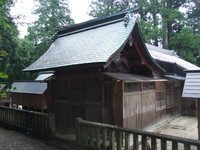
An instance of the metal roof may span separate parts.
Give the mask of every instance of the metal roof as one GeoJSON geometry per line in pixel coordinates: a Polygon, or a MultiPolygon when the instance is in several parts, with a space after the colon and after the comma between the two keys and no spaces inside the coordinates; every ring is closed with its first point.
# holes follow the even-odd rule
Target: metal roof
{"type": "Polygon", "coordinates": [[[174,79],[181,80],[185,80],[185,77],[177,75],[164,75],[164,77],[174,79]]]}
{"type": "Polygon", "coordinates": [[[200,72],[196,73],[196,72],[192,73],[188,73],[187,72],[186,77],[183,90],[182,97],[193,98],[200,98],[200,72]]]}
{"type": "Polygon", "coordinates": [[[180,58],[178,56],[173,50],[168,50],[161,48],[148,44],[146,44],[147,48],[149,51],[149,52],[153,58],[159,61],[162,61],[172,63],[177,63],[175,64],[186,70],[199,70],[200,68],[191,63],[180,58]]]}
{"type": "Polygon", "coordinates": [[[104,23],[94,27],[91,27],[87,30],[80,31],[78,32],[66,33],[62,36],[57,38],[53,43],[49,49],[36,61],[24,70],[22,71],[28,71],[41,70],[60,67],[75,65],[79,64],[98,63],[106,63],[109,59],[116,51],[120,50],[122,45],[128,40],[129,36],[135,25],[136,19],[131,16],[129,22],[127,26],[124,25],[124,18],[119,19],[104,23]]]}
{"type": "Polygon", "coordinates": [[[35,81],[29,82],[25,82],[21,81],[23,82],[15,82],[12,84],[12,88],[17,88],[14,90],[12,89],[11,92],[16,93],[20,93],[35,94],[43,94],[47,89],[47,83],[45,82],[39,82],[35,81]]]}
{"type": "Polygon", "coordinates": [[[166,79],[154,78],[149,77],[135,74],[127,73],[117,73],[108,72],[104,73],[104,74],[117,79],[127,82],[148,82],[163,81],[167,81],[166,79]]]}
{"type": "Polygon", "coordinates": [[[41,72],[35,80],[38,81],[42,81],[47,80],[55,74],[52,72],[41,72]]]}

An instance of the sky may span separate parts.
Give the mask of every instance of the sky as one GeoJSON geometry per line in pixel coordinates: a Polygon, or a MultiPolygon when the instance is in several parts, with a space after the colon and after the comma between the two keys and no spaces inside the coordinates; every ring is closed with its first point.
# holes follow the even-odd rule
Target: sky
{"type": "MultiPolygon", "coordinates": [[[[88,10],[89,12],[89,8],[90,2],[93,0],[68,0],[69,4],[69,7],[71,11],[71,17],[74,19],[75,23],[78,23],[86,21],[92,19],[91,17],[87,15],[88,10]]],[[[17,2],[13,8],[11,8],[11,14],[14,15],[22,15],[21,20],[20,18],[19,22],[24,22],[29,23],[34,22],[37,18],[37,16],[32,15],[31,12],[33,11],[35,4],[33,1],[34,0],[17,0],[17,2]]],[[[28,25],[24,24],[20,25],[21,24],[18,24],[18,28],[20,32],[20,37],[23,38],[27,33],[27,31],[28,25]]]]}

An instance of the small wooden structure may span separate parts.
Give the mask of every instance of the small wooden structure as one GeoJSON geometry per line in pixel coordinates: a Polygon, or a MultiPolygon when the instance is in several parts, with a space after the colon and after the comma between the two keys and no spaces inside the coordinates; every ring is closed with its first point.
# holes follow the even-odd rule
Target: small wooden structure
{"type": "Polygon", "coordinates": [[[195,71],[191,71],[187,72],[186,78],[183,90],[182,97],[191,98],[197,99],[197,109],[198,125],[198,137],[200,141],[200,70],[193,70],[195,71]]]}
{"type": "MultiPolygon", "coordinates": [[[[146,49],[148,48],[142,40],[138,24],[136,19],[126,12],[120,13],[100,18],[59,30],[51,47],[35,62],[23,70],[28,72],[43,71],[54,71],[54,79],[48,82],[48,87],[50,87],[50,103],[49,108],[56,116],[56,125],[60,128],[75,128],[75,118],[80,117],[87,120],[108,123],[135,129],[143,129],[164,119],[168,119],[182,113],[182,108],[181,93],[184,77],[180,76],[178,68],[176,72],[167,72],[172,74],[166,74],[166,68],[160,66],[156,57],[159,52],[146,49]]],[[[166,56],[174,59],[174,55],[170,53],[166,56]]],[[[177,57],[178,66],[182,64],[178,62],[180,61],[177,57]]],[[[163,56],[163,50],[158,55],[163,56]]],[[[188,65],[188,62],[181,60],[183,62],[188,65]]],[[[193,68],[197,67],[189,63],[193,68]]]]}
{"type": "Polygon", "coordinates": [[[40,72],[37,78],[33,81],[17,81],[12,84],[12,89],[13,87],[15,89],[10,91],[13,93],[12,96],[12,101],[13,107],[15,107],[27,110],[32,110],[42,112],[50,112],[50,88],[48,82],[53,78],[54,72],[50,71],[45,71],[47,72],[40,72]]]}
{"type": "Polygon", "coordinates": [[[47,112],[48,106],[48,102],[49,92],[48,87],[46,82],[34,81],[17,81],[12,84],[12,88],[13,87],[17,89],[11,90],[12,94],[12,106],[17,108],[21,108],[21,109],[38,111],[43,112],[47,112]]]}

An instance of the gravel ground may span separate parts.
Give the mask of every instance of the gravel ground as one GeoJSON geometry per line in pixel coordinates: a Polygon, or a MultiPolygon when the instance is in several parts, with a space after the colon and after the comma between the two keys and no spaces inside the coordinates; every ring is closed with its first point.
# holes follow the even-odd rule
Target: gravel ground
{"type": "Polygon", "coordinates": [[[14,131],[5,129],[5,128],[0,127],[0,150],[59,150],[59,149],[52,146],[46,145],[43,141],[32,137],[21,133],[19,132],[14,131]]]}
{"type": "Polygon", "coordinates": [[[165,124],[158,124],[149,128],[147,131],[154,132],[162,134],[164,134],[186,138],[197,140],[198,140],[198,134],[197,121],[197,117],[184,116],[180,116],[167,123],[165,121],[165,124]]]}

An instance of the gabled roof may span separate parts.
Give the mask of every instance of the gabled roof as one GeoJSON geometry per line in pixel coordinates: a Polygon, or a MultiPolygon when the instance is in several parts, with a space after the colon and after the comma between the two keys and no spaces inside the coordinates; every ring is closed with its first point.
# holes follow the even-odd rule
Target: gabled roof
{"type": "Polygon", "coordinates": [[[176,53],[176,52],[172,50],[168,50],[161,48],[148,44],[146,44],[148,50],[152,57],[156,60],[170,63],[174,63],[180,67],[184,70],[199,70],[200,68],[191,63],[180,58],[179,57],[176,53]]]}
{"type": "Polygon", "coordinates": [[[101,24],[97,27],[96,27],[75,33],[65,33],[65,35],[59,35],[57,39],[53,43],[49,49],[35,62],[24,70],[25,71],[40,70],[68,66],[81,64],[96,63],[106,63],[115,51],[119,49],[127,39],[133,29],[136,20],[133,18],[130,19],[129,23],[125,28],[123,18],[119,19],[108,22],[101,24]]]}
{"type": "Polygon", "coordinates": [[[12,84],[12,88],[15,88],[11,90],[11,92],[15,93],[19,93],[34,94],[43,94],[47,89],[47,83],[45,82],[29,81],[26,82],[21,81],[15,82],[12,84]]]}
{"type": "MultiPolygon", "coordinates": [[[[95,64],[100,63],[106,66],[118,52],[120,52],[128,41],[131,34],[133,30],[137,25],[136,19],[129,14],[128,16],[126,11],[118,14],[105,17],[99,19],[95,19],[87,22],[72,26],[68,28],[57,31],[57,39],[53,43],[49,49],[36,61],[28,67],[22,71],[27,71],[52,70],[56,68],[72,66],[86,64],[95,64]]],[[[148,53],[147,58],[149,58],[151,63],[158,69],[162,70],[151,57],[148,53]]],[[[143,46],[145,53],[149,52],[143,46]]],[[[143,39],[138,39],[141,41],[143,39]]],[[[138,30],[138,26],[136,29],[138,30]]]]}

